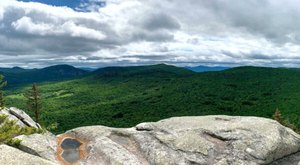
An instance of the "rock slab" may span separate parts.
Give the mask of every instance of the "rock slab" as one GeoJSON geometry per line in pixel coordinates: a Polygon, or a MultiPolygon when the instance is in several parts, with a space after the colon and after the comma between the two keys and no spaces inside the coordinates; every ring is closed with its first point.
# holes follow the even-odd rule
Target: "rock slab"
{"type": "Polygon", "coordinates": [[[3,165],[59,165],[57,164],[52,162],[41,158],[37,156],[32,155],[21,151],[15,148],[3,144],[1,145],[0,146],[0,164],[3,165]]]}
{"type": "Polygon", "coordinates": [[[15,138],[13,139],[17,140],[15,139],[21,140],[21,142],[19,146],[17,147],[21,150],[27,153],[38,156],[45,159],[49,160],[56,163],[60,163],[56,160],[56,154],[57,144],[55,135],[54,135],[49,132],[42,134],[22,135],[15,138]]]}
{"type": "Polygon", "coordinates": [[[0,145],[0,164],[17,164],[21,162],[24,164],[67,164],[63,159],[64,150],[60,145],[67,139],[73,139],[79,141],[78,152],[81,159],[76,160],[74,165],[160,165],[192,165],[196,164],[205,165],[257,165],[261,164],[284,165],[300,165],[300,136],[290,129],[283,126],[274,120],[256,117],[210,116],[200,116],[198,117],[178,117],[166,119],[156,122],[142,123],[132,128],[114,128],[99,126],[80,127],[69,131],[56,137],[50,133],[43,134],[23,135],[16,138],[21,140],[20,150],[4,145],[0,145]]]}
{"type": "Polygon", "coordinates": [[[153,123],[142,123],[133,128],[121,129],[98,126],[84,127],[73,129],[62,135],[69,135],[73,137],[83,139],[87,142],[86,147],[87,156],[83,159],[75,164],[89,165],[98,164],[126,164],[130,165],[159,164],[173,164],[188,165],[192,164],[215,165],[245,165],[268,164],[283,158],[300,150],[300,136],[290,129],[283,126],[273,120],[255,117],[208,116],[202,116],[198,117],[179,117],[167,119],[153,123]]]}
{"type": "Polygon", "coordinates": [[[9,120],[17,121],[16,122],[16,124],[22,127],[28,126],[29,127],[37,128],[37,129],[42,127],[37,123],[28,115],[23,111],[14,107],[10,107],[12,108],[5,108],[0,110],[0,115],[6,115],[9,120]]]}

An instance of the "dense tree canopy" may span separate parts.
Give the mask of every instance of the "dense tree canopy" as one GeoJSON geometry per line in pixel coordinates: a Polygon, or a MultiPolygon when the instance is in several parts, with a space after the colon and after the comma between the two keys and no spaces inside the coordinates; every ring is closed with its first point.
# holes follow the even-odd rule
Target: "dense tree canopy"
{"type": "Polygon", "coordinates": [[[6,80],[5,82],[4,80],[4,76],[2,75],[0,75],[0,109],[4,107],[5,103],[4,96],[3,86],[4,88],[7,84],[6,80]]]}

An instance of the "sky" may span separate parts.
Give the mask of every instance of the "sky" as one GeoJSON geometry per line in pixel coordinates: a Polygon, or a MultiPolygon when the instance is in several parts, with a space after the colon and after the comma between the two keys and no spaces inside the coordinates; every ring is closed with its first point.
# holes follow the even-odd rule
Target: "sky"
{"type": "Polygon", "coordinates": [[[16,66],[28,68],[36,68],[60,64],[68,64],[80,67],[93,67],[139,65],[143,65],[163,63],[181,66],[195,66],[199,65],[214,66],[241,66],[245,65],[277,67],[300,67],[300,3],[296,0],[203,0],[61,0],[0,0],[0,67],[11,67],[16,66]]]}

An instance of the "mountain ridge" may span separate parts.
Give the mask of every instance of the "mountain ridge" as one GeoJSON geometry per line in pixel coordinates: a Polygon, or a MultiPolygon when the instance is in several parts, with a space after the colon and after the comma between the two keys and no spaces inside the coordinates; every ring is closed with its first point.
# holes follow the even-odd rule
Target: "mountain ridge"
{"type": "Polygon", "coordinates": [[[57,81],[64,80],[80,76],[89,73],[88,71],[82,70],[74,67],[70,65],[55,65],[53,66],[47,67],[39,69],[26,69],[18,67],[8,68],[0,68],[0,74],[4,75],[6,81],[8,81],[8,87],[12,87],[22,85],[24,84],[37,83],[49,81],[57,81]]]}
{"type": "MultiPolygon", "coordinates": [[[[177,116],[196,115],[240,115],[257,116],[271,118],[277,108],[282,112],[283,118],[294,124],[300,129],[300,122],[298,119],[298,109],[300,109],[300,97],[298,91],[300,91],[300,70],[294,70],[277,68],[243,67],[216,72],[207,72],[197,73],[185,69],[167,65],[153,65],[155,66],[125,67],[111,67],[98,70],[81,76],[49,83],[45,82],[38,84],[43,98],[43,118],[47,124],[58,123],[59,127],[55,132],[61,132],[76,127],[96,124],[117,127],[130,127],[138,123],[148,121],[155,121],[165,118],[177,116]]],[[[29,85],[24,85],[16,89],[9,89],[7,92],[7,104],[26,109],[26,100],[22,94],[29,88],[29,85]]]]}
{"type": "Polygon", "coordinates": [[[191,70],[195,72],[205,72],[218,71],[222,71],[228,69],[232,68],[231,67],[215,66],[203,66],[199,65],[201,66],[187,67],[184,68],[191,70]]]}

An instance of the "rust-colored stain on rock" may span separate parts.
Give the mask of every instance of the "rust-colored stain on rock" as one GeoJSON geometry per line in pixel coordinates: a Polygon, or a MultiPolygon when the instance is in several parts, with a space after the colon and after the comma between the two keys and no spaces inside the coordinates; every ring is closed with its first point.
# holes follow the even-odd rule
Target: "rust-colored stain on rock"
{"type": "MultiPolygon", "coordinates": [[[[87,142],[84,140],[77,137],[73,135],[67,134],[63,134],[65,135],[62,135],[57,138],[57,153],[56,157],[58,161],[62,163],[64,165],[72,165],[85,158],[87,154],[86,147],[87,142]],[[78,158],[75,159],[77,160],[73,160],[70,162],[65,156],[64,158],[64,153],[68,152],[66,148],[66,140],[74,144],[72,145],[74,146],[70,146],[75,152],[78,152],[78,158]],[[77,148],[72,148],[73,147],[79,147],[77,148]],[[77,145],[79,146],[75,146],[75,145],[77,145]],[[74,145],[75,142],[76,144],[74,145]]],[[[68,150],[70,150],[69,148],[68,150]]]]}

